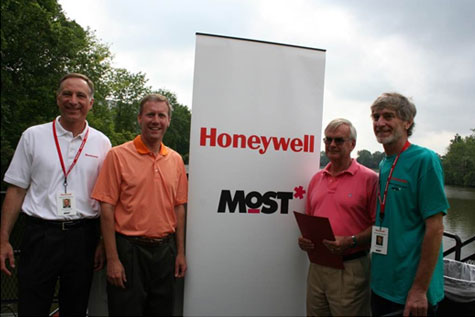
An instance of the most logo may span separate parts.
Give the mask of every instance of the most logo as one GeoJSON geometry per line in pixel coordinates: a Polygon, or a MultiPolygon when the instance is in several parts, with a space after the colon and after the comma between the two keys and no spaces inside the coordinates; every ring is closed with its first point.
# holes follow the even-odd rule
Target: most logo
{"type": "Polygon", "coordinates": [[[304,199],[305,191],[302,186],[294,187],[294,192],[274,191],[269,191],[265,193],[260,193],[257,191],[252,191],[247,193],[243,190],[236,190],[233,196],[231,190],[222,190],[221,193],[217,213],[224,213],[228,211],[233,214],[237,211],[244,214],[257,214],[261,213],[266,214],[272,214],[279,210],[281,214],[288,214],[289,204],[290,200],[295,199],[293,198],[304,199]]]}

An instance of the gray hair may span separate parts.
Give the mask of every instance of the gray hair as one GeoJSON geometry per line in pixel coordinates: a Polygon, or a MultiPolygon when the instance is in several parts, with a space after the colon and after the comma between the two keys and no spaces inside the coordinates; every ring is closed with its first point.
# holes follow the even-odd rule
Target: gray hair
{"type": "Polygon", "coordinates": [[[343,125],[347,125],[350,129],[350,139],[355,140],[356,142],[357,134],[356,130],[355,128],[349,120],[342,118],[339,118],[332,120],[327,126],[325,129],[325,133],[328,131],[332,131],[336,129],[340,126],[343,125]]]}
{"type": "Polygon", "coordinates": [[[396,111],[398,117],[402,120],[406,122],[413,122],[407,131],[408,136],[412,135],[415,124],[413,121],[415,117],[417,112],[416,108],[414,104],[411,100],[404,96],[400,94],[395,92],[389,93],[384,93],[375,100],[372,105],[371,108],[372,111],[377,110],[381,110],[387,108],[396,111]]]}

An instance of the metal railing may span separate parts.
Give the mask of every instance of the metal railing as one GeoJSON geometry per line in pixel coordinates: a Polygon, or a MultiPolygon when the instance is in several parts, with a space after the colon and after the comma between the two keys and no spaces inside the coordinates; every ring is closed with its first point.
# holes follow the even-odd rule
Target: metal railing
{"type": "Polygon", "coordinates": [[[464,241],[462,241],[460,237],[456,234],[448,232],[444,232],[443,235],[446,237],[453,239],[455,241],[455,245],[445,251],[444,250],[443,256],[445,257],[453,253],[455,253],[454,258],[454,260],[464,262],[471,261],[475,261],[475,253],[471,254],[464,258],[461,258],[462,254],[462,248],[475,241],[475,235],[470,238],[464,241]]]}

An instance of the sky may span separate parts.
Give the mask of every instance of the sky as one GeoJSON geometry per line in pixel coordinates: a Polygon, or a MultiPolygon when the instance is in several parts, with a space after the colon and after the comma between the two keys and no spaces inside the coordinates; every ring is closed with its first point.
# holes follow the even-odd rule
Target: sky
{"type": "Polygon", "coordinates": [[[326,55],[323,112],[323,127],[334,118],[342,117],[351,120],[358,132],[357,144],[352,157],[360,150],[382,151],[373,134],[369,107],[382,92],[395,91],[412,98],[417,110],[415,131],[409,141],[429,148],[444,156],[454,135],[468,136],[475,127],[475,0],[401,0],[395,1],[373,0],[176,0],[58,0],[66,16],[92,31],[101,42],[108,45],[114,56],[114,67],[124,68],[133,73],[143,72],[153,89],[168,89],[177,95],[178,102],[192,108],[193,72],[196,33],[205,33],[325,49],[326,55]]]}

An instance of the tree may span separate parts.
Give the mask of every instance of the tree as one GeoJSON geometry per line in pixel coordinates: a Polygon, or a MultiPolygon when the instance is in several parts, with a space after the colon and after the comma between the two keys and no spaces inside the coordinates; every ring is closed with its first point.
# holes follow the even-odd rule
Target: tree
{"type": "Polygon", "coordinates": [[[114,69],[111,73],[111,77],[109,84],[112,90],[108,99],[109,103],[113,109],[115,129],[116,132],[131,131],[137,131],[137,117],[140,101],[142,97],[151,91],[151,88],[145,86],[147,80],[144,74],[140,73],[134,74],[129,72],[125,69],[114,69]]]}
{"type": "Polygon", "coordinates": [[[321,168],[324,167],[330,162],[327,156],[326,155],[325,151],[321,151],[320,154],[320,166],[321,168]]]}
{"type": "Polygon", "coordinates": [[[20,1],[16,0],[2,0],[1,5],[1,80],[2,84],[1,105],[2,114],[1,123],[2,176],[5,170],[23,130],[34,124],[50,121],[57,115],[57,108],[51,106],[55,104],[55,88],[60,77],[64,74],[68,62],[75,59],[80,51],[87,47],[87,33],[77,24],[73,21],[68,21],[55,0],[20,1]]]}
{"type": "Polygon", "coordinates": [[[382,159],[384,158],[385,154],[384,152],[376,151],[372,154],[373,159],[374,169],[379,169],[379,165],[382,159]]]}
{"type": "Polygon", "coordinates": [[[374,168],[373,165],[373,158],[371,152],[370,152],[367,150],[361,150],[357,152],[358,158],[357,156],[357,161],[361,164],[369,168],[374,168]]]}
{"type": "MultiPolygon", "coordinates": [[[[151,87],[146,86],[147,80],[144,73],[140,73],[135,74],[121,68],[112,68],[107,70],[104,82],[108,89],[106,99],[106,103],[109,115],[93,117],[89,119],[94,126],[100,128],[110,139],[113,146],[121,144],[134,138],[139,133],[137,121],[140,99],[151,91],[151,87]]],[[[92,113],[95,116],[96,112],[92,113]]]]}
{"type": "MultiPolygon", "coordinates": [[[[1,79],[2,83],[1,106],[2,113],[1,122],[1,170],[3,176],[11,159],[21,134],[27,127],[51,121],[58,115],[55,97],[55,91],[61,77],[68,72],[78,72],[86,74],[95,83],[94,105],[88,116],[89,124],[104,133],[110,138],[113,145],[121,144],[132,139],[139,133],[137,123],[138,106],[141,98],[153,89],[146,86],[147,80],[145,74],[139,73],[135,74],[123,69],[112,67],[112,55],[108,47],[97,40],[93,32],[66,18],[57,0],[2,0],[1,5],[1,79]]],[[[176,149],[187,162],[191,113],[186,106],[178,104],[175,95],[168,91],[161,91],[176,109],[172,117],[172,124],[165,138],[166,144],[176,149]]]]}
{"type": "Polygon", "coordinates": [[[455,185],[459,185],[475,187],[475,129],[472,129],[472,134],[463,138],[457,134],[455,135],[450,144],[446,155],[442,157],[442,163],[444,170],[446,184],[455,185]]]}
{"type": "Polygon", "coordinates": [[[375,170],[379,168],[379,164],[380,162],[384,157],[384,153],[377,151],[372,154],[367,150],[361,150],[357,152],[358,158],[357,156],[357,161],[361,164],[371,169],[375,170]]]}
{"type": "Polygon", "coordinates": [[[163,141],[166,145],[172,148],[181,154],[186,164],[188,164],[189,156],[189,143],[190,135],[191,117],[191,113],[187,107],[178,103],[176,95],[168,90],[161,89],[156,92],[168,98],[169,102],[173,108],[170,127],[168,129],[163,141]]]}

